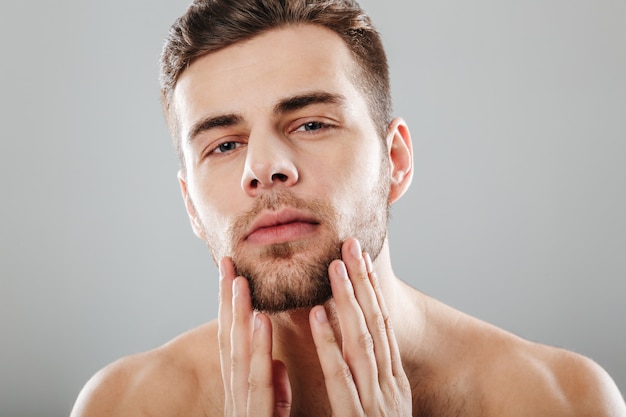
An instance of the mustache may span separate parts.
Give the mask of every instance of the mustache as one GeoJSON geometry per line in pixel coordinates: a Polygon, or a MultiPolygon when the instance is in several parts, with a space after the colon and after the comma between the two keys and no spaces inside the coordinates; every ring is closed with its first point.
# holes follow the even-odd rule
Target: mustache
{"type": "Polygon", "coordinates": [[[337,212],[329,203],[322,199],[317,197],[308,198],[298,197],[292,192],[283,188],[277,188],[276,190],[262,195],[256,198],[251,208],[235,217],[229,226],[228,230],[228,234],[230,242],[235,243],[243,239],[253,221],[264,211],[276,211],[284,207],[294,208],[313,216],[321,224],[332,222],[337,218],[337,212]]]}

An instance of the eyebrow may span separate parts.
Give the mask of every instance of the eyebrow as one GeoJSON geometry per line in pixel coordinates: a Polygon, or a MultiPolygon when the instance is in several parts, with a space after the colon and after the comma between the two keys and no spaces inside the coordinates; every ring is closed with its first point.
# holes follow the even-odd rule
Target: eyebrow
{"type": "MultiPolygon", "coordinates": [[[[317,91],[297,95],[280,100],[273,108],[273,114],[279,115],[299,110],[315,104],[328,104],[343,105],[346,100],[343,95],[330,93],[321,91],[317,91]]],[[[195,137],[204,132],[215,128],[230,127],[244,122],[243,115],[236,113],[231,113],[214,116],[209,116],[200,120],[193,125],[188,136],[188,142],[192,142],[195,137]]]]}
{"type": "Polygon", "coordinates": [[[190,142],[196,137],[200,134],[206,131],[216,128],[233,126],[239,124],[243,122],[243,118],[240,114],[233,113],[214,116],[210,116],[200,120],[193,125],[188,136],[188,141],[190,142]]]}
{"type": "Polygon", "coordinates": [[[298,110],[314,104],[331,104],[342,105],[346,101],[344,96],[339,94],[334,94],[326,92],[311,92],[293,96],[279,101],[275,106],[273,110],[274,114],[282,114],[298,110]]]}

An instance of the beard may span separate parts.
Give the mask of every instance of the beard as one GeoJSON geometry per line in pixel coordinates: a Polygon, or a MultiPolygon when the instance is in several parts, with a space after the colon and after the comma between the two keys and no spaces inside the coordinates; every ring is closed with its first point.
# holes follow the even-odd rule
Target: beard
{"type": "Polygon", "coordinates": [[[252,305],[255,310],[271,313],[309,307],[326,302],[332,295],[328,273],[328,267],[333,260],[340,258],[341,239],[337,232],[338,214],[331,206],[319,199],[304,199],[296,197],[285,188],[278,188],[275,192],[263,195],[256,200],[252,209],[235,218],[229,230],[230,241],[234,243],[232,250],[232,258],[237,274],[246,277],[249,282],[252,305]],[[283,207],[291,207],[314,216],[317,229],[316,233],[319,237],[312,242],[306,239],[268,245],[253,251],[246,250],[241,243],[241,237],[244,236],[250,225],[263,210],[277,210],[283,207]]]}
{"type": "Polygon", "coordinates": [[[209,248],[216,260],[227,255],[231,255],[237,275],[245,277],[249,282],[252,306],[255,310],[270,313],[277,313],[289,310],[308,308],[325,303],[333,297],[328,272],[329,264],[336,259],[341,259],[341,248],[343,241],[350,237],[357,238],[365,251],[375,260],[381,251],[386,237],[389,214],[389,178],[387,165],[383,164],[381,171],[382,177],[375,189],[363,193],[363,197],[349,213],[341,214],[322,198],[307,198],[297,197],[286,188],[278,187],[270,193],[264,194],[257,198],[250,209],[234,218],[229,226],[226,239],[211,234],[209,228],[205,226],[205,234],[209,248]],[[275,211],[284,207],[292,207],[315,217],[317,225],[317,238],[313,241],[306,239],[268,245],[254,250],[243,247],[244,240],[251,223],[264,211],[275,211]]]}

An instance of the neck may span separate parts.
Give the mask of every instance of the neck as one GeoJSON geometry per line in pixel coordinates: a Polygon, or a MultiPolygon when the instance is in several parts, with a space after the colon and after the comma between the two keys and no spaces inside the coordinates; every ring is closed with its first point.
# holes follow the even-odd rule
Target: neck
{"type": "Polygon", "coordinates": [[[331,415],[323,376],[310,329],[309,320],[310,309],[298,309],[270,316],[272,322],[273,336],[273,353],[274,359],[281,360],[289,371],[289,380],[292,392],[292,410],[300,410],[298,415],[305,416],[331,415]]]}

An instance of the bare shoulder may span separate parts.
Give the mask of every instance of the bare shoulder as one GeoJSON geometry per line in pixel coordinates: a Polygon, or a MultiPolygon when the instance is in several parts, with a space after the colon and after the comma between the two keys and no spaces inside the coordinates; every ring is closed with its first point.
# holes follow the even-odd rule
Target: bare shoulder
{"type": "Polygon", "coordinates": [[[626,407],[624,400],[615,383],[604,369],[591,359],[570,351],[527,341],[507,333],[496,331],[492,340],[494,349],[488,349],[492,358],[485,370],[490,377],[483,379],[484,392],[497,392],[486,405],[493,408],[487,415],[526,415],[530,412],[534,415],[544,415],[570,417],[614,417],[626,417],[626,407]]]}
{"type": "Polygon", "coordinates": [[[125,357],[107,366],[95,374],[87,383],[77,398],[71,417],[83,417],[134,415],[156,416],[183,415],[189,416],[214,414],[211,410],[221,410],[222,387],[217,342],[217,325],[212,322],[192,330],[153,350],[125,357]]]}
{"type": "Polygon", "coordinates": [[[431,415],[445,414],[450,408],[458,411],[457,415],[512,417],[525,416],[578,417],[626,417],[626,406],[617,386],[605,370],[591,359],[570,351],[526,340],[506,331],[460,312],[433,299],[426,297],[428,314],[423,337],[438,348],[430,349],[425,363],[408,374],[414,388],[414,398],[426,398],[416,405],[432,410],[431,415]]]}

